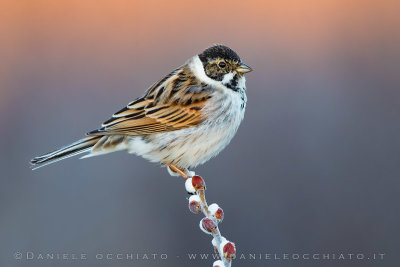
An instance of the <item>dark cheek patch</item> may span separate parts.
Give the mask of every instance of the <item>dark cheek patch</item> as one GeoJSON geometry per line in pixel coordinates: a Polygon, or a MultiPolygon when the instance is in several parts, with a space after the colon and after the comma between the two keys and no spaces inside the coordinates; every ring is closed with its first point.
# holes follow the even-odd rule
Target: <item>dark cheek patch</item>
{"type": "Polygon", "coordinates": [[[215,64],[209,64],[206,68],[206,72],[207,76],[213,79],[218,81],[222,81],[222,80],[224,76],[225,72],[219,70],[221,69],[215,64]]]}

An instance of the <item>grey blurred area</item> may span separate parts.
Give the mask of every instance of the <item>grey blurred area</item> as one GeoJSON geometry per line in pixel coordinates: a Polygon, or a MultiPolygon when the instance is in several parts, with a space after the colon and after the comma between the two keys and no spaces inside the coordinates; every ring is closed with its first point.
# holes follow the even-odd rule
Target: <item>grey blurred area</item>
{"type": "Polygon", "coordinates": [[[183,179],[168,176],[166,169],[124,152],[81,160],[73,158],[31,172],[28,162],[31,158],[81,138],[86,132],[95,129],[113,113],[140,95],[152,84],[190,57],[213,43],[223,43],[233,48],[254,71],[247,75],[248,103],[244,121],[232,143],[217,157],[194,170],[206,180],[208,202],[216,202],[224,209],[225,219],[221,226],[222,234],[236,243],[239,257],[232,266],[399,266],[400,136],[400,74],[399,4],[395,1],[247,1],[196,2],[170,1],[130,2],[131,1],[6,1],[1,3],[0,82],[0,180],[0,266],[212,266],[213,260],[189,259],[188,254],[212,253],[211,238],[200,231],[198,223],[201,218],[188,211],[183,179]],[[283,259],[285,255],[311,255],[311,259],[283,259]],[[348,254],[363,254],[365,259],[349,259],[348,254]],[[40,259],[40,254],[54,254],[56,259],[40,259]],[[338,257],[342,252],[346,259],[333,259],[332,253],[338,257]],[[323,254],[331,254],[330,259],[323,259],[323,254]],[[119,253],[125,259],[116,259],[119,253]]]}

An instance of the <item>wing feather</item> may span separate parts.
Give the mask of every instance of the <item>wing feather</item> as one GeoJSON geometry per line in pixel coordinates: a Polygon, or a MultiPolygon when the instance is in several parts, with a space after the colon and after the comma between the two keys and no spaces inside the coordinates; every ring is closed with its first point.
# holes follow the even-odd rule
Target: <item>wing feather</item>
{"type": "Polygon", "coordinates": [[[127,135],[145,135],[157,133],[167,132],[194,126],[199,124],[204,120],[202,110],[207,101],[211,96],[212,89],[205,84],[200,82],[191,72],[189,68],[183,66],[172,73],[148,89],[144,96],[131,102],[125,107],[113,114],[111,118],[103,123],[101,128],[91,132],[87,135],[116,135],[120,134],[127,135]]]}

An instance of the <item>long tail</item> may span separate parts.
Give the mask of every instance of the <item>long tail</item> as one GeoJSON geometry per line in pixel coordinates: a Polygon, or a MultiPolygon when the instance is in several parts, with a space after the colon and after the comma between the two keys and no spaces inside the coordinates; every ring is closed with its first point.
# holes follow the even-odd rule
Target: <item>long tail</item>
{"type": "Polygon", "coordinates": [[[70,157],[86,152],[90,151],[95,144],[103,137],[101,136],[90,136],[83,139],[77,141],[67,146],[61,148],[57,150],[41,156],[33,158],[31,161],[32,167],[33,170],[70,157]]]}

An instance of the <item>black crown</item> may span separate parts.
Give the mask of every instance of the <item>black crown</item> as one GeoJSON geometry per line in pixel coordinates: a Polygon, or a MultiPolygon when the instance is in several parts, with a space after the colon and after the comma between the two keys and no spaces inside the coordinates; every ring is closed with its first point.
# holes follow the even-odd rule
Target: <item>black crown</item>
{"type": "Polygon", "coordinates": [[[211,59],[215,59],[219,58],[227,60],[235,61],[239,62],[241,61],[239,56],[233,50],[226,46],[222,45],[215,45],[211,47],[210,47],[205,50],[200,54],[199,55],[200,60],[204,63],[211,59]]]}

